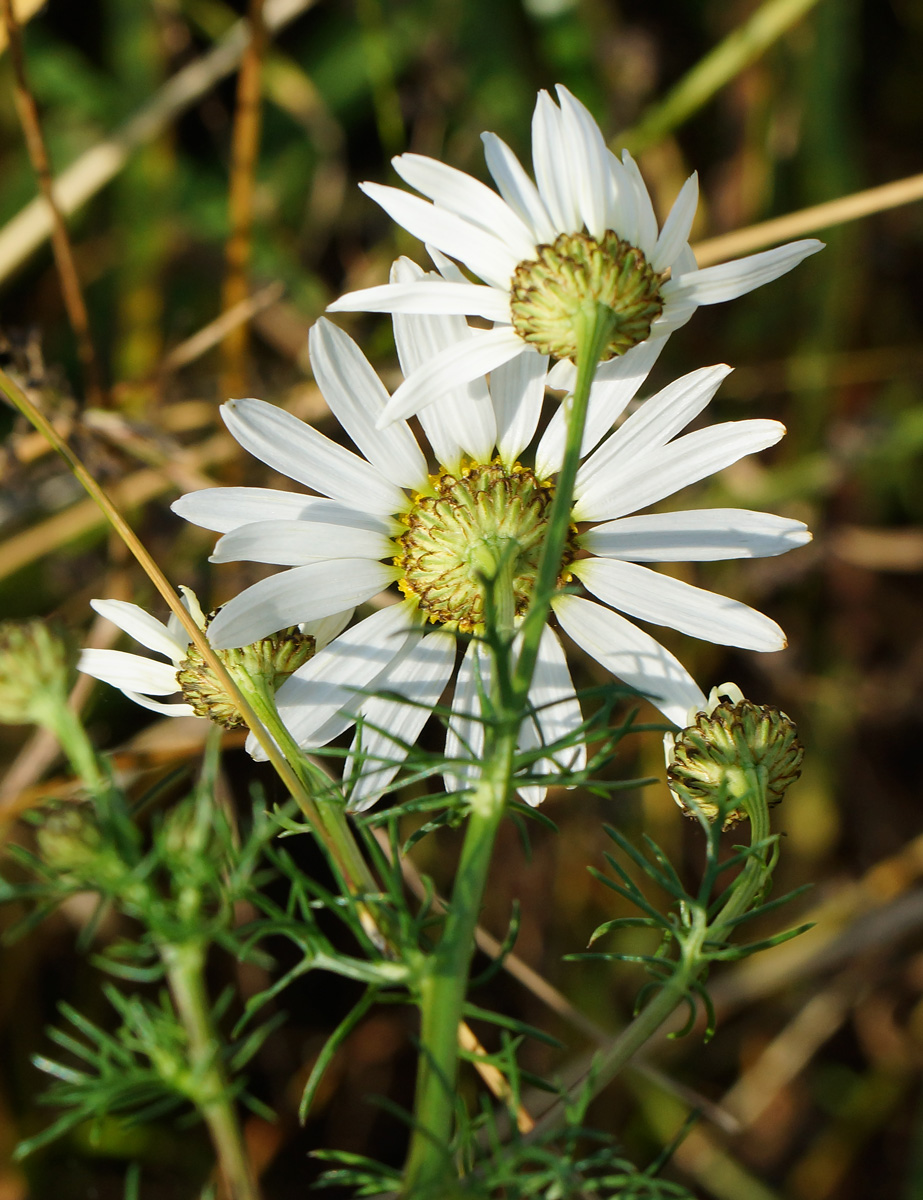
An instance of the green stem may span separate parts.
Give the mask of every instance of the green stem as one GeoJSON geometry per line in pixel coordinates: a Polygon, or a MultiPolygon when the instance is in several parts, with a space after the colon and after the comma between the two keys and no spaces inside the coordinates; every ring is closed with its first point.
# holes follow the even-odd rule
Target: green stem
{"type": "Polygon", "coordinates": [[[204,947],[198,941],[178,944],[163,944],[159,949],[176,1009],[187,1036],[189,1059],[196,1083],[194,1100],[208,1127],[228,1200],[260,1200],[260,1192],[246,1149],[220,1054],[220,1042],[211,1020],[210,1009],[204,981],[204,947]]]}
{"type": "Polygon", "coordinates": [[[108,781],[100,767],[98,757],[79,716],[74,710],[65,703],[56,706],[48,725],[60,744],[74,772],[82,782],[87,791],[96,799],[102,799],[109,791],[108,781]]]}

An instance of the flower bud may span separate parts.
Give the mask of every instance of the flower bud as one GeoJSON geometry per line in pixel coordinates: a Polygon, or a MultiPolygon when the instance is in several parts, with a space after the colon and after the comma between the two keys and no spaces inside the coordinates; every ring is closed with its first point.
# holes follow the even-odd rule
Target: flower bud
{"type": "Polygon", "coordinates": [[[32,723],[46,725],[53,722],[55,712],[66,703],[71,677],[71,656],[65,639],[40,619],[0,622],[0,722],[15,724],[32,723]]]}
{"type": "Polygon", "coordinates": [[[748,804],[760,801],[752,795],[755,773],[763,802],[769,806],[779,803],[788,787],[799,778],[803,751],[794,723],[774,706],[758,706],[745,699],[737,686],[726,684],[712,690],[705,709],[690,713],[690,725],[667,741],[668,761],[667,777],[676,802],[690,816],[704,815],[710,822],[722,817],[724,829],[749,816],[748,804]]]}

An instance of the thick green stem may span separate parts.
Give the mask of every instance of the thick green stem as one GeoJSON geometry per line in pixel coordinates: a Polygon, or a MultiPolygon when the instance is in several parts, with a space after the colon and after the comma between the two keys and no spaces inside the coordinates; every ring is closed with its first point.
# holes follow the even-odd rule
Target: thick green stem
{"type": "Polygon", "coordinates": [[[204,977],[204,948],[201,943],[163,944],[160,950],[174,1004],[188,1039],[189,1064],[195,1079],[193,1099],[208,1127],[228,1200],[260,1200],[260,1192],[246,1149],[220,1054],[220,1042],[212,1024],[204,977]]]}

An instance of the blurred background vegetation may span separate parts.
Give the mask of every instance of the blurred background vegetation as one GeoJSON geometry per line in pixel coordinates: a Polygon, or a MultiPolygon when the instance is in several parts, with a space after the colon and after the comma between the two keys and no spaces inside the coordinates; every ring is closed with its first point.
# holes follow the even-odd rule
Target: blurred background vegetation
{"type": "MultiPolygon", "coordinates": [[[[394,182],[389,156],[410,148],[485,178],[478,133],[494,129],[526,160],[535,90],[562,81],[588,105],[613,141],[635,149],[662,217],[689,171],[698,169],[703,196],[694,237],[707,238],[923,170],[923,4],[910,0],[684,0],[267,0],[265,46],[247,40],[244,3],[197,0],[51,0],[23,26],[26,65],[56,174],[68,172],[68,224],[97,360],[98,382],[81,367],[15,107],[10,53],[0,57],[0,321],[4,364],[39,390],[48,413],[120,504],[168,574],[216,605],[259,576],[253,565],[206,566],[212,538],[169,514],[178,493],[217,482],[266,484],[266,472],[223,434],[216,405],[230,394],[261,395],[330,430],[305,354],[307,330],[329,301],[345,289],[383,281],[394,255],[423,251],[356,189],[363,178],[394,182]],[[780,33],[681,111],[657,106],[706,54],[755,14],[778,21],[780,33]]],[[[766,508],[808,521],[816,542],[780,560],[681,567],[683,577],[749,601],[780,621],[792,645],[783,653],[757,657],[666,636],[703,687],[733,678],[755,702],[778,704],[797,721],[807,750],[804,775],[778,814],[785,836],[778,888],[815,884],[793,915],[818,922],[810,935],[712,978],[721,1024],[708,1048],[694,1037],[661,1049],[657,1060],[672,1084],[637,1074],[602,1094],[591,1115],[646,1163],[674,1138],[699,1094],[723,1107],[724,1120],[699,1122],[667,1169],[704,1197],[740,1200],[858,1200],[923,1197],[923,837],[919,757],[923,738],[923,344],[923,209],[913,203],[819,232],[828,249],[783,279],[731,305],[703,309],[670,342],[650,386],[716,360],[736,365],[708,417],[775,416],[790,430],[780,447],[681,497],[692,505],[766,508]]],[[[14,1143],[48,1121],[31,1055],[49,1050],[43,1030],[62,998],[105,1022],[98,972],[73,950],[89,912],[75,902],[3,954],[0,982],[0,1200],[122,1196],[127,1163],[144,1164],[143,1198],[196,1196],[209,1172],[210,1152],[201,1128],[104,1129],[95,1142],[78,1132],[23,1165],[9,1162],[14,1143]]],[[[502,938],[514,897],[523,905],[517,952],[605,1032],[626,1019],[639,979],[602,966],[561,962],[613,908],[585,868],[601,862],[603,820],[650,833],[695,871],[701,841],[658,784],[607,799],[552,793],[545,808],[561,832],[534,831],[529,857],[511,827],[503,838],[483,925],[502,938]]],[[[320,1144],[401,1159],[401,1126],[362,1098],[372,1092],[408,1103],[413,1069],[412,1027],[402,1009],[373,1012],[350,1039],[302,1131],[293,1114],[313,1057],[352,993],[314,976],[281,998],[290,1020],[261,1050],[252,1089],[281,1114],[275,1126],[251,1117],[246,1131],[272,1197],[299,1197],[317,1171],[306,1155],[320,1144]]],[[[121,597],[162,609],[99,515],[37,436],[1,409],[0,610],[3,616],[58,615],[82,638],[115,645],[111,628],[91,622],[90,597],[121,597]]],[[[92,731],[130,781],[196,764],[202,731],[183,722],[153,722],[114,691],[79,685],[92,731]]],[[[22,838],[21,812],[68,790],[46,739],[23,729],[1,729],[3,837],[22,838]]],[[[587,1051],[594,1035],[505,975],[477,999],[554,1030],[566,1048],[526,1050],[529,1067],[553,1072],[587,1051]]],[[[345,322],[392,384],[396,377],[388,319],[361,316],[345,322]]],[[[620,774],[663,777],[657,735],[626,740],[620,774]]],[[[229,734],[228,783],[245,797],[251,766],[229,734]]],[[[231,978],[245,996],[266,982],[216,957],[215,987],[231,978]]],[[[424,846],[419,865],[445,880],[452,838],[424,846]]],[[[101,922],[96,944],[124,932],[101,922]]]]}

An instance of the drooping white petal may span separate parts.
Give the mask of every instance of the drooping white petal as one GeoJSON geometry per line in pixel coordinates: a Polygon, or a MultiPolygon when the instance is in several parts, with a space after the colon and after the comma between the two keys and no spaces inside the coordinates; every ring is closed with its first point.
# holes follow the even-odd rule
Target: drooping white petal
{"type": "Polygon", "coordinates": [[[682,728],[686,725],[687,713],[692,706],[704,706],[706,698],[681,663],[650,636],[610,609],[579,597],[563,595],[553,600],[553,608],[562,627],[571,639],[619,679],[649,698],[668,719],[682,728]]]}
{"type": "Polygon", "coordinates": [[[698,180],[697,173],[693,173],[684,183],[659,234],[653,253],[650,257],[650,264],[655,272],[660,273],[673,266],[681,250],[687,246],[698,203],[698,180]]]}
{"type": "Polygon", "coordinates": [[[508,280],[502,289],[458,280],[443,280],[432,284],[386,284],[346,293],[328,306],[327,312],[429,313],[480,316],[488,320],[510,323],[510,314],[508,280]]]}
{"type": "Polygon", "coordinates": [[[191,523],[219,533],[226,533],[243,525],[270,520],[284,520],[313,519],[335,524],[349,523],[361,528],[384,531],[391,527],[388,520],[334,500],[272,489],[252,487],[220,487],[204,489],[184,495],[172,504],[172,511],[191,523]]]}
{"type": "Polygon", "coordinates": [[[410,702],[405,704],[376,695],[363,702],[361,713],[365,723],[358,731],[344,771],[344,779],[350,779],[361,764],[361,772],[351,788],[347,807],[351,811],[364,811],[378,800],[388,787],[399,767],[405,752],[400,744],[413,745],[449,680],[455,663],[456,638],[446,631],[438,630],[424,636],[409,638],[401,652],[376,681],[376,688],[398,693],[410,702]]]}
{"type": "Polygon", "coordinates": [[[306,748],[322,744],[351,724],[364,698],[363,692],[374,686],[377,678],[393,661],[415,629],[413,607],[407,601],[377,611],[344,632],[293,674],[276,693],[276,701],[281,718],[298,744],[306,748]],[[329,724],[341,710],[349,714],[333,725],[329,724]]]}
{"type": "Polygon", "coordinates": [[[154,700],[149,697],[122,687],[123,694],[129,699],[141,707],[168,717],[197,716],[192,705],[186,702],[162,702],[154,700]]]}
{"type": "Polygon", "coordinates": [[[515,253],[498,237],[465,219],[399,189],[373,183],[362,183],[360,188],[381,206],[398,223],[424,243],[431,243],[448,255],[466,265],[476,276],[495,287],[507,289],[519,260],[515,253]]]}
{"type": "Polygon", "coordinates": [[[692,636],[718,644],[765,652],[781,650],[787,643],[783,632],[774,621],[741,602],[710,592],[630,562],[594,558],[577,561],[572,567],[573,572],[594,595],[620,611],[649,622],[670,627],[692,636]]]}
{"type": "Polygon", "coordinates": [[[600,130],[589,111],[563,85],[557,85],[556,90],[560,106],[561,144],[566,156],[558,168],[558,173],[569,185],[587,231],[595,238],[600,239],[607,229],[609,178],[607,159],[608,152],[600,130]]]}
{"type": "Polygon", "coordinates": [[[117,688],[158,695],[169,695],[179,691],[176,666],[125,652],[105,649],[88,648],[82,651],[78,661],[79,670],[117,688]]]}
{"type": "Polygon", "coordinates": [[[478,226],[503,242],[520,259],[528,259],[534,256],[534,241],[530,230],[514,210],[496,193],[477,180],[463,172],[434,159],[410,153],[392,159],[392,164],[399,175],[408,183],[441,207],[478,226]]]}
{"type": "Polygon", "coordinates": [[[309,331],[310,358],[315,378],[332,411],[357,447],[382,475],[397,486],[418,489],[426,482],[427,462],[406,422],[395,422],[380,430],[376,423],[391,397],[354,340],[323,317],[309,331]]]}
{"type": "Polygon", "coordinates": [[[454,388],[479,378],[523,351],[523,343],[518,334],[507,326],[485,331],[474,331],[468,339],[455,343],[424,364],[396,390],[382,421],[406,418],[454,388]]]}
{"type": "Polygon", "coordinates": [[[187,641],[180,641],[170,633],[167,627],[137,605],[124,601],[109,599],[91,599],[90,606],[100,615],[109,620],[145,647],[163,655],[173,662],[177,662],[186,656],[187,641]]]}
{"type": "Polygon", "coordinates": [[[496,442],[501,459],[508,466],[512,465],[531,441],[536,429],[544,400],[547,356],[524,352],[493,369],[491,374],[490,391],[496,416],[497,432],[496,442]]]}
{"type": "Polygon", "coordinates": [[[301,628],[304,633],[314,638],[315,642],[315,651],[318,652],[322,649],[346,628],[352,618],[354,609],[347,609],[341,612],[316,620],[301,623],[301,628]]]}
{"type": "Polygon", "coordinates": [[[220,538],[209,560],[214,563],[249,561],[286,566],[299,566],[322,560],[349,558],[380,559],[394,554],[393,542],[385,534],[351,527],[344,524],[303,521],[266,521],[240,527],[220,538]]]}
{"type": "MultiPolygon", "coordinates": [[[[497,436],[495,414],[485,379],[481,376],[461,386],[453,387],[419,410],[418,417],[440,465],[456,471],[462,454],[466,453],[478,461],[488,462],[497,436]]],[[[456,316],[409,315],[395,314],[393,320],[395,341],[403,374],[408,378],[441,353],[472,339],[475,335],[463,318],[456,316]]],[[[424,276],[420,267],[403,257],[392,266],[392,280],[400,282],[422,277],[435,281],[435,275],[424,276]]]]}
{"type": "MultiPolygon", "coordinates": [[[[610,429],[637,393],[666,344],[663,339],[649,339],[629,349],[624,355],[599,365],[591,390],[580,456],[588,455],[610,429]]],[[[563,460],[567,428],[567,404],[562,404],[555,410],[536,452],[536,470],[541,478],[560,471],[563,460]]],[[[570,375],[558,370],[559,362],[550,374],[555,376],[555,382],[549,386],[565,386],[572,390],[576,372],[569,362],[570,375]]]]}
{"type": "Polygon", "coordinates": [[[566,141],[561,125],[561,113],[547,92],[542,90],[538,94],[532,122],[532,146],[534,175],[540,195],[551,217],[557,233],[568,232],[579,232],[582,226],[582,218],[577,205],[577,199],[562,167],[567,160],[566,141]]]}
{"type": "Polygon", "coordinates": [[[741,259],[673,277],[663,285],[662,294],[667,303],[686,297],[701,305],[730,301],[785,274],[809,256],[823,248],[825,244],[815,239],[806,239],[741,259]]]}
{"type": "Polygon", "coordinates": [[[760,419],[726,423],[696,431],[674,440],[664,447],[640,454],[634,462],[624,466],[624,474],[609,480],[604,473],[597,473],[591,484],[583,488],[573,510],[575,520],[598,521],[616,518],[642,509],[730,465],[746,455],[765,449],[779,441],[786,431],[780,422],[760,419]]]}
{"type": "Polygon", "coordinates": [[[481,697],[490,695],[492,662],[490,653],[483,643],[471,640],[460,665],[456,681],[451,716],[446,733],[445,758],[461,760],[444,771],[445,786],[450,793],[465,790],[477,777],[479,762],[483,756],[484,730],[481,697]]]}
{"type": "MultiPolygon", "coordinates": [[[[582,715],[561,645],[554,631],[546,625],[542,633],[536,666],[529,692],[529,700],[533,710],[520,727],[517,746],[522,750],[549,745],[571,734],[581,723],[582,715]]],[[[586,746],[581,742],[537,762],[529,769],[532,774],[554,774],[558,769],[571,770],[580,769],[586,762],[586,746]]],[[[517,789],[526,803],[535,806],[543,801],[546,789],[540,785],[529,785],[517,789]]]]}
{"type": "Polygon", "coordinates": [[[217,648],[229,648],[248,644],[290,625],[321,618],[361,604],[387,587],[398,575],[396,567],[366,559],[344,559],[316,562],[286,570],[254,584],[224,605],[209,627],[209,640],[217,648]]]}
{"type": "Polygon", "coordinates": [[[357,455],[342,447],[283,409],[255,399],[231,400],[221,407],[221,414],[230,432],[243,447],[267,465],[291,478],[350,506],[360,497],[364,507],[379,515],[391,515],[401,510],[405,495],[371,465],[357,455]]]}
{"type": "Polygon", "coordinates": [[[811,534],[802,522],[765,513],[738,509],[703,509],[622,518],[594,527],[579,538],[580,545],[591,554],[633,561],[707,561],[776,556],[811,541],[811,534]]]}
{"type": "Polygon", "coordinates": [[[535,244],[528,258],[534,258],[537,245],[543,243],[553,243],[557,234],[551,218],[538,190],[511,149],[495,134],[486,132],[481,135],[487,167],[503,198],[531,230],[535,244]]]}
{"type": "Polygon", "coordinates": [[[649,262],[654,252],[658,237],[658,223],[649,193],[637,164],[627,149],[622,151],[622,164],[626,174],[633,185],[637,215],[637,245],[649,262]]]}
{"type": "Polygon", "coordinates": [[[650,398],[625,421],[580,468],[574,494],[579,498],[588,490],[598,487],[602,479],[609,486],[621,478],[643,456],[664,445],[695,416],[704,409],[731,370],[727,365],[717,365],[692,372],[673,382],[650,398]]]}

